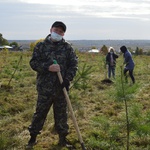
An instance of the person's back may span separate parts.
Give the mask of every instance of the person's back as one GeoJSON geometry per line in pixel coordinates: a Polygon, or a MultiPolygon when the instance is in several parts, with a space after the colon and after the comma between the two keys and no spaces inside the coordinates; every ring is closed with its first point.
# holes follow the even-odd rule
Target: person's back
{"type": "Polygon", "coordinates": [[[126,81],[127,81],[127,73],[129,70],[129,74],[131,78],[133,83],[135,83],[135,79],[133,75],[134,65],[134,61],[133,61],[131,53],[127,50],[126,46],[121,46],[123,47],[120,47],[121,52],[125,55],[123,55],[124,57],[124,64],[126,64],[124,68],[124,73],[126,81]]]}
{"type": "Polygon", "coordinates": [[[134,61],[133,61],[131,53],[127,50],[124,54],[124,55],[126,66],[127,69],[133,69],[134,67],[134,61]]]}

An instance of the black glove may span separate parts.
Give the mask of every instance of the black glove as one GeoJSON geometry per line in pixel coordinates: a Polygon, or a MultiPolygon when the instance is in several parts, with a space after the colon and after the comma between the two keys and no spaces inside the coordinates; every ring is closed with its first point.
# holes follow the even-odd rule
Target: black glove
{"type": "Polygon", "coordinates": [[[62,84],[61,85],[63,90],[64,86],[68,92],[69,91],[70,81],[68,79],[64,79],[62,84]]]}

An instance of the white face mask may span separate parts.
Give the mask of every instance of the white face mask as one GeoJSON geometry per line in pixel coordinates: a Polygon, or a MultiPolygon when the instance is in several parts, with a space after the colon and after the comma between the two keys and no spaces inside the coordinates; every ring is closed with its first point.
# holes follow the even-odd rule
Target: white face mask
{"type": "Polygon", "coordinates": [[[60,35],[54,32],[51,33],[51,38],[56,41],[58,41],[62,40],[63,36],[60,35]]]}

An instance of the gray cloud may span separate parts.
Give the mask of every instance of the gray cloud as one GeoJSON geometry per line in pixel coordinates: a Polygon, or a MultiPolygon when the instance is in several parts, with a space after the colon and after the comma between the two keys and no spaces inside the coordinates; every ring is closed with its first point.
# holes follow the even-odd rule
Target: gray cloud
{"type": "Polygon", "coordinates": [[[0,0],[0,11],[1,9],[0,18],[1,18],[0,31],[6,38],[11,39],[38,39],[43,38],[49,33],[49,29],[52,23],[56,20],[60,20],[64,21],[67,25],[67,29],[66,38],[69,39],[131,39],[150,39],[150,33],[149,29],[150,23],[150,4],[149,0],[125,0],[127,1],[121,0],[80,0],[81,5],[73,4],[69,3],[69,5],[62,5],[60,2],[60,5],[52,4],[37,4],[27,3],[24,1],[20,2],[20,0],[6,0],[4,1],[0,0]]]}

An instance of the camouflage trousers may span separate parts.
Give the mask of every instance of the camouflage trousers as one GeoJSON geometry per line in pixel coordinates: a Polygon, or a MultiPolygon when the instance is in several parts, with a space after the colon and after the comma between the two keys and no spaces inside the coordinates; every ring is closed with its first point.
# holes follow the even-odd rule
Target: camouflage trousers
{"type": "Polygon", "coordinates": [[[68,133],[69,125],[68,127],[67,120],[67,103],[63,94],[62,92],[62,94],[55,96],[48,96],[40,94],[39,93],[36,107],[36,111],[33,116],[31,125],[30,125],[28,129],[29,129],[30,134],[40,134],[40,132],[42,129],[48,113],[52,105],[53,105],[53,109],[55,125],[55,129],[59,135],[64,135],[65,137],[68,133]]]}

